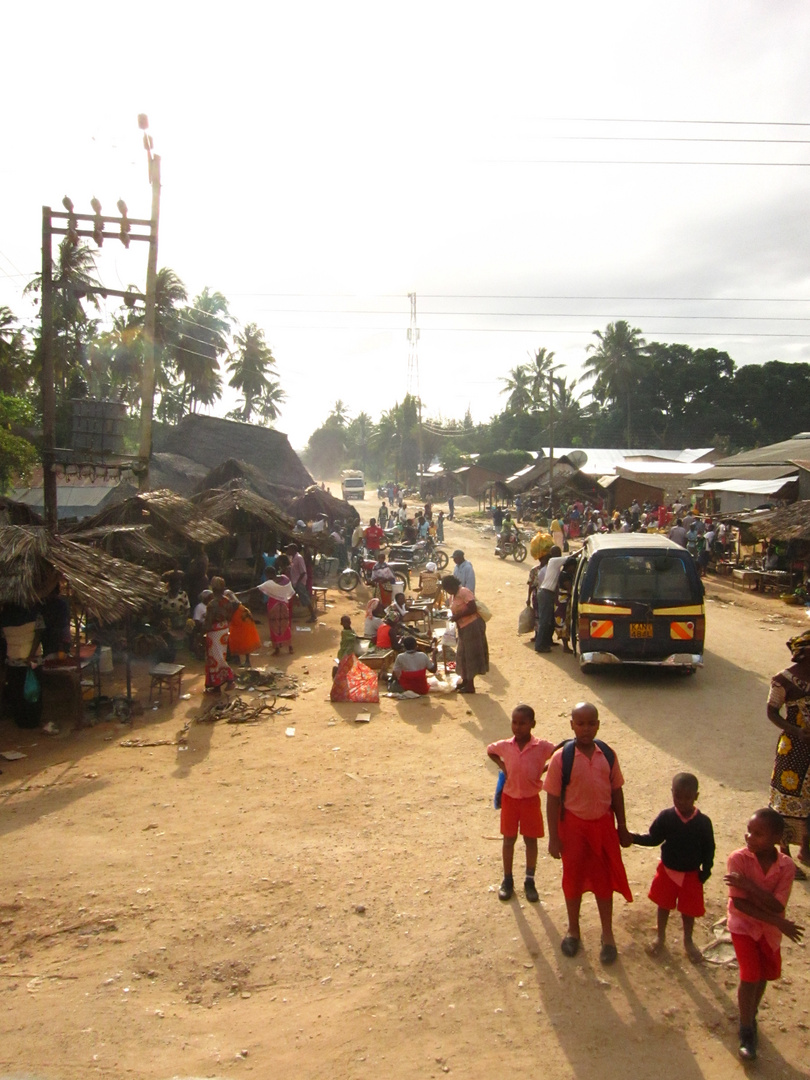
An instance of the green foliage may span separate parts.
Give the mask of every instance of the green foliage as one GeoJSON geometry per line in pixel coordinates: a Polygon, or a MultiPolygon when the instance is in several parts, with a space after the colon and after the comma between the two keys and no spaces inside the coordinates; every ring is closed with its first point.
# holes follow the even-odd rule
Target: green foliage
{"type": "Polygon", "coordinates": [[[254,323],[249,323],[242,333],[234,337],[236,352],[229,357],[225,366],[232,375],[229,385],[243,392],[243,405],[228,414],[232,418],[249,423],[254,412],[266,423],[275,420],[279,413],[279,406],[285,395],[277,381],[270,377],[277,362],[264,338],[264,332],[254,323]]]}

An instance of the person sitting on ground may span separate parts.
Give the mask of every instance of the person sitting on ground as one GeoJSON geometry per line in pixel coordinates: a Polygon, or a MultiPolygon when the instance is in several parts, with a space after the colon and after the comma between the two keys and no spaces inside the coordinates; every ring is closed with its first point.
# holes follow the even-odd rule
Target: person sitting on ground
{"type": "Polygon", "coordinates": [[[394,664],[393,675],[395,682],[402,691],[411,691],[423,696],[429,693],[429,688],[427,680],[427,672],[435,673],[437,669],[437,653],[435,647],[429,657],[424,652],[418,651],[416,639],[409,635],[404,638],[403,643],[404,651],[399,654],[394,664]]]}

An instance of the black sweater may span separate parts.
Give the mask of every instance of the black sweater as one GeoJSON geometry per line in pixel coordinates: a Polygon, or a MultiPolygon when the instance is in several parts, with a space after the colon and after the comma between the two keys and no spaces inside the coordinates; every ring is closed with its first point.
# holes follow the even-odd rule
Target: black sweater
{"type": "Polygon", "coordinates": [[[660,813],[651,824],[648,834],[631,834],[633,843],[643,846],[658,846],[662,844],[661,859],[666,868],[676,871],[698,871],[701,882],[705,882],[710,877],[714,859],[715,845],[711,820],[699,811],[687,822],[683,821],[673,806],[660,813]]]}

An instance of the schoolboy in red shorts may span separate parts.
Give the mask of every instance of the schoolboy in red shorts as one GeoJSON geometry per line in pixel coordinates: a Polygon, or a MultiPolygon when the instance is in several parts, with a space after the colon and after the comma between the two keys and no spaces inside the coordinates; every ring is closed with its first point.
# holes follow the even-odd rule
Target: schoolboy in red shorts
{"type": "Polygon", "coordinates": [[[804,929],[783,916],[795,874],[795,863],[777,849],[784,831],[784,820],[774,809],[767,807],[755,812],[749,820],[745,837],[746,847],[736,850],[728,857],[725,881],[729,888],[727,927],[732,937],[740,973],[738,1000],[740,1021],[739,1036],[739,1056],[746,1060],[755,1060],[757,1048],[757,1011],[768,981],[778,979],[781,974],[781,937],[784,932],[793,942],[801,940],[804,929]]]}
{"type": "Polygon", "coordinates": [[[685,951],[693,963],[702,963],[703,955],[693,942],[694,919],[705,914],[703,886],[710,876],[714,860],[715,844],[711,820],[695,806],[699,787],[697,777],[690,773],[677,773],[672,782],[672,806],[661,812],[652,823],[647,834],[631,834],[632,842],[637,845],[655,847],[663,844],[661,856],[648,896],[657,906],[657,937],[647,947],[647,952],[656,957],[664,948],[669,913],[677,907],[682,917],[685,951]]]}
{"type": "Polygon", "coordinates": [[[576,739],[556,751],[550,761],[544,785],[547,796],[547,815],[549,830],[549,854],[563,863],[562,885],[568,916],[568,930],[560,946],[565,956],[574,957],[580,948],[580,912],[583,893],[594,892],[602,928],[600,959],[606,965],[616,961],[617,951],[612,927],[613,893],[618,892],[632,903],[632,896],[621,856],[620,846],[630,846],[631,840],[626,826],[622,774],[614,751],[605,744],[597,745],[596,737],[599,727],[598,711],[592,703],[580,702],[572,710],[571,726],[576,739]],[[564,759],[569,753],[568,746],[572,750],[570,775],[564,785],[564,759]]]}
{"type": "Polygon", "coordinates": [[[503,836],[503,856],[504,878],[498,892],[499,899],[506,902],[512,897],[514,889],[513,870],[513,859],[518,830],[523,837],[526,848],[526,872],[524,884],[525,897],[529,902],[536,903],[540,899],[534,881],[538,850],[538,838],[545,835],[539,795],[543,785],[542,775],[546,765],[554,750],[553,743],[533,737],[532,730],[535,726],[535,714],[532,706],[521,704],[513,710],[511,721],[513,735],[511,739],[497,741],[487,746],[487,754],[505,774],[506,779],[501,798],[501,832],[503,836]]]}

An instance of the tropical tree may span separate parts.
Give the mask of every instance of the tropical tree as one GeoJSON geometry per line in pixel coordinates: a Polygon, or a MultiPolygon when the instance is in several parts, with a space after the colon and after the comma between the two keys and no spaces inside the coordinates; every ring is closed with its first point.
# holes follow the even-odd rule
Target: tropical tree
{"type": "Polygon", "coordinates": [[[6,395],[0,391],[0,494],[5,492],[14,478],[25,479],[38,460],[38,454],[32,443],[19,433],[19,429],[26,429],[35,423],[34,409],[31,403],[15,395],[6,395]]]}
{"type": "Polygon", "coordinates": [[[361,469],[366,473],[371,442],[375,431],[375,427],[371,418],[365,411],[361,411],[348,425],[347,432],[349,447],[361,469]]]}
{"type": "Polygon", "coordinates": [[[31,360],[25,342],[22,330],[18,325],[18,320],[7,306],[0,306],[0,393],[11,395],[22,394],[28,389],[31,376],[31,360]]]}
{"type": "Polygon", "coordinates": [[[554,352],[541,346],[531,358],[531,362],[527,369],[530,379],[530,390],[533,404],[536,409],[544,410],[548,407],[550,390],[550,379],[554,376],[560,365],[554,365],[554,352]]]}
{"type": "Polygon", "coordinates": [[[508,412],[518,414],[528,411],[532,404],[532,377],[527,365],[521,365],[510,370],[508,377],[502,377],[498,380],[506,384],[500,393],[509,395],[506,407],[508,412]]]}
{"type": "Polygon", "coordinates": [[[349,419],[348,407],[343,403],[341,399],[337,399],[329,416],[334,420],[337,427],[343,428],[347,426],[349,419]]]}
{"type": "Polygon", "coordinates": [[[222,293],[210,290],[207,285],[191,304],[179,311],[180,331],[175,356],[175,363],[182,382],[181,399],[184,411],[196,412],[199,405],[210,406],[221,396],[222,384],[220,369],[220,360],[228,351],[227,337],[232,321],[228,308],[228,302],[222,293]]]}
{"type": "Polygon", "coordinates": [[[585,363],[584,379],[592,382],[591,395],[601,404],[617,404],[624,412],[626,445],[632,448],[632,398],[637,385],[647,366],[646,344],[639,329],[630,327],[624,319],[614,323],[609,323],[604,332],[597,330],[593,332],[598,342],[588,345],[589,356],[585,363]]]}
{"type": "Polygon", "coordinates": [[[250,422],[254,411],[268,420],[275,420],[280,412],[278,407],[285,396],[278,382],[269,377],[276,364],[271,348],[266,343],[263,331],[254,323],[249,323],[242,333],[234,337],[235,350],[226,361],[226,367],[231,374],[229,385],[243,393],[243,405],[229,414],[232,418],[250,422]]]}
{"type": "MultiPolygon", "coordinates": [[[[89,290],[102,288],[96,277],[96,255],[90,247],[83,243],[74,244],[67,236],[59,246],[52,282],[53,288],[52,310],[54,350],[53,360],[55,387],[58,401],[65,398],[71,385],[76,386],[76,376],[83,380],[87,372],[88,344],[96,336],[98,321],[89,317],[84,304],[98,309],[98,298],[89,290]]],[[[34,277],[23,292],[38,298],[42,290],[42,274],[34,277]]],[[[36,355],[39,361],[41,355],[41,329],[37,339],[36,355]]]]}

